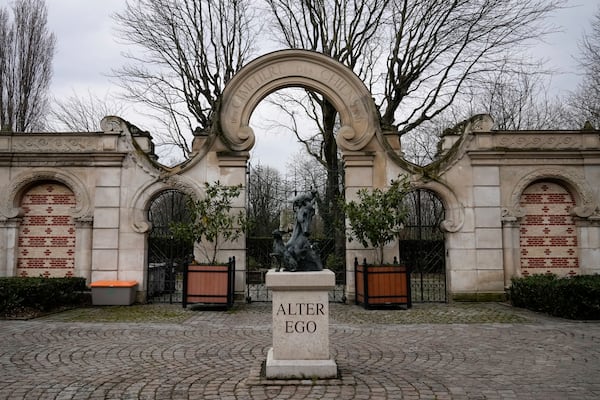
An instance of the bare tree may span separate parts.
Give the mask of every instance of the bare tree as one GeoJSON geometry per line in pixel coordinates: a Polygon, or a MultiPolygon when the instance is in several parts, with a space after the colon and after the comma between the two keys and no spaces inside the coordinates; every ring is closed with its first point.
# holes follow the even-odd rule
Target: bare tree
{"type": "Polygon", "coordinates": [[[96,131],[100,129],[100,122],[105,116],[112,115],[116,115],[120,116],[126,111],[126,106],[112,95],[107,92],[102,98],[88,91],[86,96],[79,95],[75,92],[70,96],[63,100],[59,100],[55,99],[50,113],[52,130],[63,130],[87,132],[96,131]]]}
{"type": "Polygon", "coordinates": [[[549,31],[549,27],[542,22],[546,16],[558,8],[562,1],[544,0],[457,0],[449,1],[427,0],[417,2],[397,0],[393,3],[391,28],[392,40],[387,57],[385,84],[380,104],[382,112],[382,125],[391,127],[396,125],[401,136],[424,122],[432,119],[448,107],[459,97],[466,86],[477,82],[481,76],[503,64],[510,68],[522,67],[527,64],[519,50],[549,31]]]}
{"type": "Polygon", "coordinates": [[[579,62],[583,72],[582,80],[577,89],[571,96],[570,101],[570,117],[571,121],[581,127],[584,122],[588,121],[597,128],[600,128],[600,6],[593,18],[591,32],[585,34],[580,45],[581,58],[579,62]]]}
{"type": "Polygon", "coordinates": [[[199,130],[208,130],[213,126],[212,122],[218,116],[220,96],[225,85],[242,66],[251,53],[256,34],[251,23],[252,19],[250,0],[134,0],[128,1],[124,11],[115,15],[122,38],[140,49],[126,54],[131,63],[114,72],[127,94],[127,99],[145,104],[158,112],[157,118],[167,120],[171,143],[179,147],[186,157],[191,150],[187,137],[197,126],[199,130]]]}
{"type": "Polygon", "coordinates": [[[250,168],[249,179],[247,189],[248,205],[247,216],[251,224],[251,229],[248,236],[259,237],[270,237],[273,230],[277,229],[279,225],[279,213],[285,204],[287,192],[286,192],[285,183],[278,170],[268,166],[263,166],[259,164],[250,168]]]}
{"type": "MultiPolygon", "coordinates": [[[[266,0],[273,16],[274,26],[278,33],[275,40],[287,47],[319,51],[334,58],[349,67],[361,78],[376,97],[381,114],[381,123],[385,130],[397,130],[399,135],[405,135],[440,114],[454,102],[466,85],[477,82],[480,75],[494,69],[499,61],[511,60],[511,65],[525,65],[524,61],[515,55],[521,47],[549,30],[543,23],[543,18],[558,7],[560,0],[425,0],[418,1],[400,0],[368,0],[358,1],[336,0],[266,0]]],[[[337,118],[337,111],[328,101],[317,94],[311,93],[310,97],[317,106],[299,105],[309,115],[314,115],[322,137],[318,152],[328,170],[327,201],[331,215],[326,222],[331,224],[340,219],[341,211],[337,206],[341,197],[339,159],[334,134],[337,118]]],[[[343,232],[340,232],[339,248],[343,245],[343,232]]]]}
{"type": "Polygon", "coordinates": [[[455,121],[462,119],[451,118],[445,113],[433,120],[425,122],[403,136],[401,152],[402,151],[404,159],[416,165],[423,166],[430,164],[436,157],[438,153],[438,146],[439,140],[444,130],[449,127],[455,125],[455,121]]]}
{"type": "Polygon", "coordinates": [[[486,113],[491,115],[495,123],[495,129],[504,130],[520,130],[561,129],[570,127],[565,117],[565,110],[559,99],[550,97],[547,89],[550,83],[551,74],[543,70],[542,66],[516,70],[507,70],[500,64],[498,69],[482,76],[476,87],[470,86],[465,94],[433,119],[424,122],[403,136],[402,149],[405,159],[417,165],[423,166],[432,162],[438,155],[438,141],[446,130],[456,126],[457,122],[464,120],[475,114],[486,113]]]}
{"type": "Polygon", "coordinates": [[[44,117],[48,110],[48,100],[47,96],[52,74],[52,63],[55,50],[55,36],[47,30],[47,10],[43,0],[16,0],[12,7],[12,20],[7,9],[0,7],[0,126],[2,130],[21,132],[28,132],[42,129],[44,125],[44,117]]]}
{"type": "Polygon", "coordinates": [[[498,69],[483,77],[483,81],[472,95],[465,108],[467,112],[463,114],[463,118],[480,113],[488,113],[494,118],[496,130],[526,130],[567,128],[567,124],[564,117],[564,108],[558,98],[552,98],[548,93],[551,77],[551,73],[544,71],[542,64],[514,70],[506,69],[504,64],[500,64],[498,69]]]}
{"type": "MultiPolygon", "coordinates": [[[[278,33],[275,39],[281,45],[291,48],[299,48],[321,52],[341,62],[351,68],[368,84],[373,81],[373,72],[372,63],[379,55],[383,38],[379,34],[390,0],[372,0],[354,1],[336,0],[328,1],[266,0],[273,17],[274,26],[278,33]]],[[[304,143],[309,153],[319,160],[327,171],[326,191],[322,202],[321,215],[326,226],[339,227],[334,234],[336,241],[336,254],[343,254],[345,244],[344,229],[335,222],[343,219],[339,201],[343,196],[340,178],[342,174],[341,163],[335,137],[338,116],[335,108],[325,97],[313,92],[308,92],[309,102],[301,100],[297,103],[317,125],[319,135],[307,140],[295,130],[296,136],[304,143]]],[[[282,111],[289,109],[290,103],[283,103],[282,111]]]]}

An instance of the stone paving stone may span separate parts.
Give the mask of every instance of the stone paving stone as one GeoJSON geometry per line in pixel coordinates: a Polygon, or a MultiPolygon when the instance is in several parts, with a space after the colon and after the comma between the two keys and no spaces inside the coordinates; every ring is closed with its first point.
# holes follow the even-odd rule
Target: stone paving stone
{"type": "MultiPolygon", "coordinates": [[[[0,399],[376,399],[545,399],[600,399],[600,322],[575,322],[553,318],[499,304],[417,305],[411,310],[368,311],[356,306],[331,304],[331,352],[341,370],[338,379],[280,381],[266,380],[261,375],[261,365],[271,344],[271,323],[270,304],[253,303],[249,305],[237,305],[231,312],[193,311],[173,323],[173,312],[163,322],[158,314],[149,322],[75,322],[65,313],[29,321],[0,321],[0,399]]],[[[77,313],[79,321],[84,310],[77,313]]]]}

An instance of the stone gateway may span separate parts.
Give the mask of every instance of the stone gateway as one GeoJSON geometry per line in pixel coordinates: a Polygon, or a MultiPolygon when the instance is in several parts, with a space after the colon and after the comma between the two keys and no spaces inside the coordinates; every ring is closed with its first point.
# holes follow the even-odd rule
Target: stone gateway
{"type": "MultiPolygon", "coordinates": [[[[139,282],[137,300],[146,299],[151,268],[148,258],[148,236],[153,226],[147,214],[153,199],[170,190],[200,198],[204,195],[203,183],[218,181],[225,185],[245,185],[248,159],[256,138],[249,122],[254,109],[266,95],[285,87],[299,87],[318,92],[328,99],[339,112],[341,126],[335,138],[344,161],[345,198],[353,201],[361,188],[382,188],[400,174],[409,174],[414,188],[436,194],[444,209],[444,219],[439,225],[443,232],[444,289],[450,299],[500,298],[513,277],[550,272],[564,276],[600,273],[600,131],[591,128],[557,131],[495,131],[491,115],[476,115],[447,132],[439,141],[439,157],[430,166],[418,167],[403,159],[402,144],[395,132],[381,128],[371,93],[352,71],[325,55],[303,50],[286,50],[267,54],[247,64],[225,87],[219,116],[221,131],[194,136],[192,159],[173,168],[158,164],[151,135],[115,115],[103,118],[99,132],[39,133],[0,132],[0,276],[80,276],[89,281],[122,280],[139,282]]],[[[235,291],[238,298],[245,297],[246,246],[243,238],[219,251],[219,258],[236,257],[235,291]]],[[[346,276],[345,297],[349,303],[355,299],[354,258],[370,257],[370,250],[353,241],[346,246],[346,276]]],[[[317,303],[309,298],[282,302],[286,314],[280,327],[285,331],[285,321],[295,322],[287,327],[299,335],[320,327],[290,319],[292,312],[309,312],[309,306],[286,308],[288,303],[317,303]]],[[[398,243],[386,247],[386,258],[403,255],[398,243]]],[[[245,191],[235,202],[234,211],[246,207],[245,191]]],[[[310,318],[321,317],[314,304],[310,318]]]]}

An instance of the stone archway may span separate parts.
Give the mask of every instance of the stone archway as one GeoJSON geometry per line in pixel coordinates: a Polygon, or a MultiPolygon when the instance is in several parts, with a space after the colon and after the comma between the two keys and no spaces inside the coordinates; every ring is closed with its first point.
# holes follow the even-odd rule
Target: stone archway
{"type": "Polygon", "coordinates": [[[274,91],[288,87],[301,87],[316,91],[324,96],[334,105],[340,116],[341,127],[336,138],[339,147],[343,150],[357,151],[363,149],[380,130],[376,118],[377,112],[371,94],[360,79],[349,69],[332,58],[319,53],[303,50],[284,50],[268,54],[253,61],[241,69],[227,85],[224,91],[220,118],[223,137],[227,145],[234,151],[247,151],[254,145],[255,137],[249,123],[252,112],[261,100],[274,91]]]}
{"type": "MultiPolygon", "coordinates": [[[[219,117],[221,132],[221,140],[230,152],[217,151],[216,157],[219,168],[219,176],[228,182],[235,184],[245,181],[247,153],[254,146],[255,136],[249,124],[252,113],[260,101],[273,92],[290,87],[299,87],[314,91],[324,96],[337,110],[341,124],[335,139],[345,161],[345,190],[347,200],[355,199],[358,189],[376,186],[383,187],[388,181],[385,155],[386,151],[376,108],[371,94],[362,81],[354,72],[334,59],[319,53],[303,50],[282,50],[262,56],[243,67],[228,83],[224,90],[219,117]]],[[[354,271],[348,268],[346,279],[346,296],[349,301],[354,300],[354,271]]],[[[346,265],[352,265],[356,252],[364,252],[355,242],[346,245],[346,265]]],[[[242,253],[245,254],[245,249],[236,249],[242,253]]]]}

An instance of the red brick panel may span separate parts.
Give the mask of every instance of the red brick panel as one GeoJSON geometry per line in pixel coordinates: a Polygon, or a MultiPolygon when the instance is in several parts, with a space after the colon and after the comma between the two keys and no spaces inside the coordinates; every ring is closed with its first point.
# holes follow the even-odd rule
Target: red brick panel
{"type": "Polygon", "coordinates": [[[75,226],[71,211],[76,204],[75,196],[70,189],[60,183],[44,183],[36,186],[29,190],[24,196],[21,203],[24,213],[23,221],[19,229],[17,256],[17,276],[36,276],[57,277],[72,276],[74,271],[75,245],[75,226]]]}
{"type": "Polygon", "coordinates": [[[523,275],[542,273],[554,273],[561,276],[576,274],[579,267],[578,252],[578,245],[574,221],[569,211],[575,204],[572,196],[564,187],[552,182],[539,182],[531,185],[522,194],[520,204],[527,212],[521,222],[520,233],[521,268],[523,275]]]}

